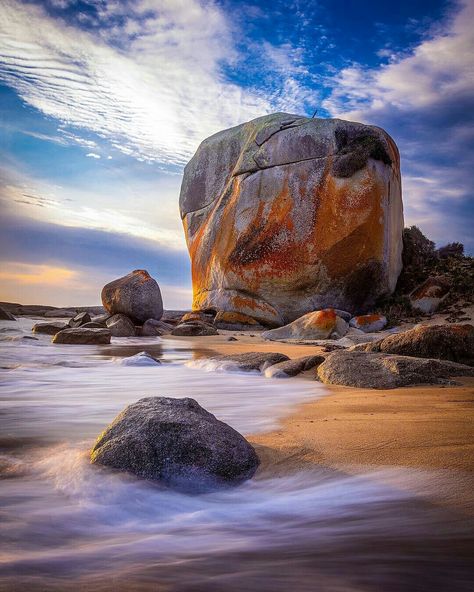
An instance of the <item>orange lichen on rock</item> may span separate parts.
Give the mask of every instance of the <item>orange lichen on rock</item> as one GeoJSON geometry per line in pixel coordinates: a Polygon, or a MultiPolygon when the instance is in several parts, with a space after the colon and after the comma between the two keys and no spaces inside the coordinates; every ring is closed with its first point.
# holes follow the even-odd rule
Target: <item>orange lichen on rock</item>
{"type": "Polygon", "coordinates": [[[317,311],[309,315],[308,324],[309,325],[323,329],[332,329],[335,327],[337,316],[334,309],[324,309],[326,310],[317,311]]]}
{"type": "Polygon", "coordinates": [[[365,326],[380,320],[383,318],[382,315],[378,314],[372,314],[368,315],[363,315],[354,317],[356,321],[359,325],[365,326]]]}
{"type": "Polygon", "coordinates": [[[216,314],[215,320],[215,324],[220,322],[230,324],[255,325],[259,324],[254,318],[242,313],[237,312],[233,311],[221,311],[216,314]]]}
{"type": "Polygon", "coordinates": [[[191,262],[194,299],[192,309],[211,309],[246,314],[265,324],[281,325],[312,311],[332,306],[353,312],[366,310],[377,297],[393,291],[401,266],[401,236],[403,225],[398,151],[390,137],[378,128],[337,120],[319,120],[281,114],[274,114],[219,133],[205,141],[185,169],[180,204],[191,262]]]}

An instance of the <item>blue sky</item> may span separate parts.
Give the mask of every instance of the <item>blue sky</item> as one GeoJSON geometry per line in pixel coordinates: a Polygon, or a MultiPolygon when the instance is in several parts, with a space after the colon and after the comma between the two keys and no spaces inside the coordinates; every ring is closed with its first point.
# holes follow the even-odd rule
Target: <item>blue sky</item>
{"type": "Polygon", "coordinates": [[[219,130],[274,111],[352,119],[382,126],[395,138],[401,151],[406,225],[416,224],[439,245],[456,240],[464,242],[470,252],[474,252],[472,187],[474,179],[474,0],[457,2],[402,0],[398,3],[337,0],[248,2],[189,0],[50,0],[36,1],[0,0],[0,132],[1,284],[0,299],[61,305],[98,303],[102,284],[135,268],[144,267],[161,282],[166,308],[189,307],[191,298],[189,264],[177,206],[183,167],[202,139],[219,130]]]}

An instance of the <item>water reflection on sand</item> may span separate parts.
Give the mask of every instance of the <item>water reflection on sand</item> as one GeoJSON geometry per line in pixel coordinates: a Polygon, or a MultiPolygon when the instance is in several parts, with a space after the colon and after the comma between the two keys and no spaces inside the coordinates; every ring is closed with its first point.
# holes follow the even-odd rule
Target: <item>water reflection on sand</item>
{"type": "MultiPolygon", "coordinates": [[[[89,465],[87,452],[99,432],[125,405],[146,395],[191,396],[219,417],[245,434],[271,429],[291,405],[325,393],[319,385],[303,380],[277,381],[254,375],[211,373],[185,366],[183,362],[209,355],[209,350],[191,347],[188,343],[155,339],[131,340],[100,347],[51,346],[48,336],[36,341],[21,339],[28,334],[32,323],[24,318],[15,330],[1,332],[1,362],[9,368],[3,372],[1,389],[0,486],[0,590],[63,591],[74,590],[269,591],[465,591],[472,590],[473,523],[464,517],[415,499],[383,474],[356,476],[309,467],[302,471],[275,476],[268,466],[257,477],[236,489],[197,496],[182,495],[145,481],[89,465]],[[155,367],[121,366],[116,360],[145,351],[164,363],[155,367]]],[[[422,478],[413,471],[407,478],[422,478]]]]}

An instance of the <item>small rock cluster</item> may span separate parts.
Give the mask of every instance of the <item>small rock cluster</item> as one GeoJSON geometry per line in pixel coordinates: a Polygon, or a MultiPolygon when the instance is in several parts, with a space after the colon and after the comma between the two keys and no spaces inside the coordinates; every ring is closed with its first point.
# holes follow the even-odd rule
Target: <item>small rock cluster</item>
{"type": "MultiPolygon", "coordinates": [[[[156,281],[144,270],[136,270],[125,276],[117,279],[104,286],[102,293],[102,301],[106,313],[92,318],[89,313],[84,311],[74,315],[68,322],[54,321],[34,324],[33,333],[52,335],[52,343],[61,344],[98,345],[110,343],[111,337],[132,337],[136,336],[149,337],[160,336],[171,332],[173,326],[161,320],[163,313],[163,307],[160,289],[156,281]]],[[[57,309],[55,315],[62,314],[57,309]]]]}

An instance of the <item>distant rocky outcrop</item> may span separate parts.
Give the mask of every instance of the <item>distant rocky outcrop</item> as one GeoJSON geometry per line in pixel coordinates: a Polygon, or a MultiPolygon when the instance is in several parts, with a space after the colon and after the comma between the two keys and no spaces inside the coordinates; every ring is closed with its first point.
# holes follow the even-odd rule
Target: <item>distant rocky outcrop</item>
{"type": "Polygon", "coordinates": [[[14,315],[8,311],[0,307],[0,320],[9,321],[15,321],[16,319],[14,315]]]}
{"type": "Polygon", "coordinates": [[[135,474],[140,477],[159,481],[168,486],[189,492],[203,492],[225,486],[236,485],[253,476],[259,463],[255,450],[239,433],[207,411],[191,398],[177,399],[162,397],[148,397],[140,400],[124,409],[98,439],[91,453],[91,462],[135,474]]]}
{"type": "Polygon", "coordinates": [[[157,283],[149,274],[146,270],[135,270],[127,275],[111,282],[104,286],[101,296],[104,307],[111,315],[120,314],[128,316],[134,323],[141,324],[150,319],[160,320],[163,314],[163,304],[160,289],[157,283]]]}
{"type": "Polygon", "coordinates": [[[379,295],[390,293],[394,290],[401,267],[401,257],[403,221],[398,150],[392,139],[381,128],[335,119],[314,119],[283,113],[275,113],[215,134],[203,142],[185,169],[180,197],[180,208],[192,264],[193,309],[197,310],[244,314],[267,326],[282,326],[309,312],[327,307],[336,307],[355,313],[364,312],[379,295]]]}
{"type": "Polygon", "coordinates": [[[453,324],[451,325],[420,325],[410,330],[390,335],[378,341],[354,346],[352,350],[362,350],[368,352],[377,352],[425,358],[437,358],[474,366],[474,326],[470,324],[453,324]]]}
{"type": "Polygon", "coordinates": [[[58,344],[91,345],[101,345],[110,343],[111,335],[110,330],[103,328],[98,329],[81,327],[79,328],[67,328],[60,331],[55,334],[52,340],[53,343],[58,344]]]}
{"type": "Polygon", "coordinates": [[[361,351],[338,350],[328,354],[324,362],[317,367],[317,376],[323,383],[364,388],[387,389],[418,384],[444,384],[449,377],[474,376],[474,369],[469,366],[443,360],[419,358],[381,353],[368,353],[361,351]]]}
{"type": "Polygon", "coordinates": [[[417,226],[403,229],[403,268],[398,280],[395,292],[390,296],[381,298],[377,304],[377,310],[388,317],[391,324],[395,324],[435,313],[447,314],[446,319],[450,322],[458,322],[462,320],[471,320],[464,309],[474,304],[474,258],[464,254],[463,244],[451,243],[439,249],[435,249],[435,244],[425,236],[417,226]]]}

